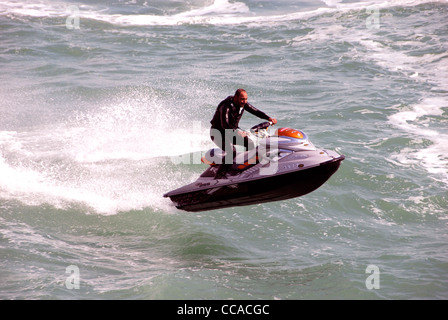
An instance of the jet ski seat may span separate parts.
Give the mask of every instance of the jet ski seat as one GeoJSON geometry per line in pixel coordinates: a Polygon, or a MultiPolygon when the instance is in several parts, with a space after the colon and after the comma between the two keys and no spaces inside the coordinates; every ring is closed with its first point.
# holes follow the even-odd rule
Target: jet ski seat
{"type": "MultiPolygon", "coordinates": [[[[248,151],[238,152],[233,160],[233,164],[232,169],[235,170],[243,170],[254,164],[258,163],[258,147],[248,151]]],[[[222,150],[218,148],[214,148],[207,151],[205,155],[201,158],[201,162],[202,162],[211,166],[217,166],[222,163],[223,163],[226,153],[222,150]]]]}

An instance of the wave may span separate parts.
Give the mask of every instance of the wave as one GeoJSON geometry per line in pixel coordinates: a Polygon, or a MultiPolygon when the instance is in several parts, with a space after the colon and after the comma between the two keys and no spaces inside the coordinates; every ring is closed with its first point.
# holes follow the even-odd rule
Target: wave
{"type": "MultiPolygon", "coordinates": [[[[106,13],[107,9],[95,7],[91,5],[82,5],[76,6],[62,2],[54,1],[49,2],[44,0],[37,1],[32,4],[9,0],[0,4],[0,14],[11,16],[16,15],[34,17],[68,17],[74,13],[72,7],[76,8],[80,19],[90,19],[123,26],[170,26],[186,24],[235,25],[245,24],[285,23],[297,20],[306,19],[328,13],[355,10],[364,10],[373,6],[378,9],[402,6],[417,6],[422,4],[436,2],[432,0],[397,0],[391,1],[375,0],[350,3],[342,3],[338,0],[321,0],[322,7],[309,9],[283,14],[257,15],[251,11],[248,5],[242,2],[225,0],[214,0],[212,4],[182,12],[169,15],[139,14],[114,14],[106,13]]],[[[448,0],[440,0],[436,3],[448,3],[448,0]]]]}

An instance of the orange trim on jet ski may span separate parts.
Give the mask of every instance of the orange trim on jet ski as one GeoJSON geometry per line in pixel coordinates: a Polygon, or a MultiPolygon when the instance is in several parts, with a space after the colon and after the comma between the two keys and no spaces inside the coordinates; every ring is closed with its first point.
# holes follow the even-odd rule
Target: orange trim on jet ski
{"type": "Polygon", "coordinates": [[[299,139],[305,138],[301,131],[289,128],[280,128],[276,130],[275,135],[280,136],[286,136],[299,139]]]}

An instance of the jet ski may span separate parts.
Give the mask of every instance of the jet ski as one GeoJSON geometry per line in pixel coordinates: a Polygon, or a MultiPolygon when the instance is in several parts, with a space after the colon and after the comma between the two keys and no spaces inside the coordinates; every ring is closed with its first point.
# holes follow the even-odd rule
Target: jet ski
{"type": "Polygon", "coordinates": [[[169,197],[178,209],[194,212],[238,206],[242,206],[289,199],[302,196],[315,190],[324,184],[338,169],[345,156],[334,151],[317,148],[309,139],[306,133],[300,130],[288,128],[278,128],[272,135],[267,130],[272,122],[264,122],[251,128],[247,133],[257,147],[248,151],[238,152],[232,163],[223,178],[215,179],[220,160],[224,159],[225,155],[223,150],[215,148],[206,152],[201,161],[209,166],[200,176],[197,180],[192,183],[166,193],[163,197],[169,197]]]}

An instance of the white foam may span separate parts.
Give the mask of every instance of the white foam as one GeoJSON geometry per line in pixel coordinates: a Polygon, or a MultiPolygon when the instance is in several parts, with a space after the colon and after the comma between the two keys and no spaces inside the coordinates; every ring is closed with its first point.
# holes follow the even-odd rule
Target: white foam
{"type": "Polygon", "coordinates": [[[125,93],[121,92],[117,103],[108,100],[105,105],[82,113],[65,123],[39,128],[31,132],[0,131],[0,198],[19,200],[30,205],[37,205],[47,203],[59,208],[66,208],[75,205],[86,206],[88,212],[109,215],[122,211],[137,210],[149,207],[155,210],[171,211],[172,207],[171,202],[163,197],[163,193],[175,187],[173,179],[174,164],[170,161],[170,157],[201,150],[210,143],[208,127],[182,123],[182,115],[172,113],[171,102],[157,104],[158,99],[143,98],[146,94],[125,93]]]}
{"type": "Polygon", "coordinates": [[[175,17],[191,17],[208,15],[212,14],[214,15],[233,14],[237,14],[246,13],[250,11],[247,5],[241,2],[235,2],[231,3],[227,0],[215,0],[210,6],[202,7],[204,8],[195,9],[182,13],[175,15],[175,17]]]}
{"type": "MultiPolygon", "coordinates": [[[[396,0],[392,1],[376,0],[353,3],[341,3],[337,0],[329,0],[323,1],[329,6],[320,8],[277,15],[254,15],[244,3],[238,2],[231,3],[227,0],[216,0],[210,6],[181,13],[169,16],[143,15],[102,15],[90,14],[85,17],[88,17],[116,24],[131,25],[163,25],[194,24],[228,25],[251,24],[260,24],[264,25],[274,23],[286,23],[297,20],[306,19],[328,13],[333,12],[344,12],[352,10],[364,10],[368,7],[374,6],[378,9],[396,6],[414,6],[425,3],[434,2],[430,0],[396,0]]],[[[448,2],[448,0],[439,0],[439,2],[448,2]]]]}
{"type": "Polygon", "coordinates": [[[430,173],[441,177],[441,181],[448,185],[448,134],[431,128],[429,120],[425,119],[429,116],[442,116],[444,113],[444,109],[448,108],[448,99],[441,97],[434,97],[424,99],[418,104],[389,116],[390,123],[411,135],[412,138],[418,140],[423,138],[431,141],[432,145],[428,147],[416,150],[412,148],[405,148],[398,154],[392,155],[392,159],[403,164],[416,164],[422,166],[430,173]]]}
{"type": "Polygon", "coordinates": [[[335,7],[341,3],[343,1],[341,0],[320,0],[323,2],[328,6],[331,7],[335,7]]]}
{"type": "MultiPolygon", "coordinates": [[[[161,198],[163,191],[153,180],[158,179],[163,185],[163,175],[159,176],[152,171],[150,177],[144,170],[151,171],[151,165],[145,168],[144,164],[128,162],[114,163],[96,163],[80,164],[65,155],[57,157],[39,151],[37,147],[29,149],[24,153],[8,147],[4,138],[0,145],[0,197],[7,199],[16,199],[30,205],[50,204],[58,208],[66,208],[76,204],[81,204],[91,208],[91,212],[107,215],[129,210],[150,207],[157,209],[163,208],[167,205],[161,198]],[[7,156],[12,158],[21,156],[20,162],[12,160],[8,161],[7,156]],[[23,155],[27,153],[31,155],[27,157],[23,155]]],[[[25,136],[16,135],[16,141],[12,141],[11,146],[27,142],[25,136]]],[[[38,142],[43,144],[45,140],[39,140],[38,142]]],[[[41,137],[45,139],[45,135],[41,137]]]]}
{"type": "MultiPolygon", "coordinates": [[[[2,1],[0,4],[0,14],[11,15],[27,16],[32,17],[54,17],[69,16],[70,14],[69,9],[70,5],[64,2],[43,0],[37,0],[30,2],[12,0],[2,1]]],[[[85,5],[79,5],[78,7],[82,10],[95,10],[93,7],[85,5]]]]}
{"type": "MultiPolygon", "coordinates": [[[[197,24],[228,25],[249,24],[284,23],[300,19],[305,19],[330,12],[341,12],[352,10],[365,10],[367,7],[374,6],[378,9],[396,6],[415,6],[421,4],[435,2],[434,0],[395,0],[391,1],[375,0],[352,3],[342,3],[338,0],[321,0],[328,6],[321,8],[295,12],[279,15],[257,15],[253,14],[245,3],[236,1],[231,3],[229,0],[214,0],[212,4],[207,6],[171,15],[121,14],[106,14],[104,8],[98,9],[91,5],[78,5],[79,9],[80,19],[87,18],[119,25],[150,26],[154,25],[169,26],[181,24],[197,24]]],[[[37,0],[32,3],[22,3],[19,1],[8,0],[10,1],[3,1],[0,5],[0,14],[28,16],[35,17],[66,17],[72,14],[68,11],[69,5],[63,2],[43,0],[37,0]]],[[[440,3],[447,3],[448,0],[439,0],[440,3]]]]}
{"type": "MultiPolygon", "coordinates": [[[[86,18],[103,21],[115,24],[130,25],[172,25],[194,23],[206,23],[217,19],[248,13],[249,9],[246,4],[239,2],[230,2],[227,0],[215,0],[211,5],[187,11],[172,15],[143,15],[135,14],[131,15],[117,14],[110,14],[104,13],[104,9],[97,9],[90,5],[78,5],[74,4],[79,10],[80,19],[86,18]]],[[[37,0],[32,3],[23,3],[19,1],[8,0],[10,1],[5,1],[0,4],[0,14],[15,15],[35,17],[66,17],[72,14],[69,10],[70,6],[66,3],[55,1],[37,0]]]]}
{"type": "Polygon", "coordinates": [[[76,120],[68,124],[69,128],[60,128],[64,131],[69,148],[68,152],[79,162],[97,162],[122,159],[133,160],[141,160],[180,155],[187,153],[201,151],[209,144],[209,128],[190,120],[183,124],[182,114],[172,112],[177,106],[171,106],[169,102],[165,105],[158,101],[158,97],[150,98],[137,96],[130,98],[120,97],[118,102],[110,102],[95,112],[90,112],[79,114],[76,120]]]}
{"type": "Polygon", "coordinates": [[[166,26],[184,24],[232,24],[249,12],[249,8],[243,2],[237,2],[231,3],[227,0],[215,0],[211,5],[204,7],[172,15],[120,15],[122,14],[109,15],[92,13],[88,13],[86,17],[116,24],[125,25],[137,25],[142,26],[149,25],[164,25],[166,26]]]}
{"type": "Polygon", "coordinates": [[[412,56],[402,52],[398,52],[376,40],[372,39],[364,39],[360,36],[359,43],[367,49],[366,53],[362,56],[364,60],[368,60],[373,62],[385,69],[394,72],[399,72],[407,75],[417,81],[425,82],[428,78],[432,81],[443,87],[448,84],[447,79],[445,75],[448,70],[447,64],[443,62],[438,62],[448,58],[448,53],[444,52],[438,53],[428,53],[421,56],[412,56]],[[427,68],[427,64],[434,64],[435,62],[437,67],[427,68]]]}

